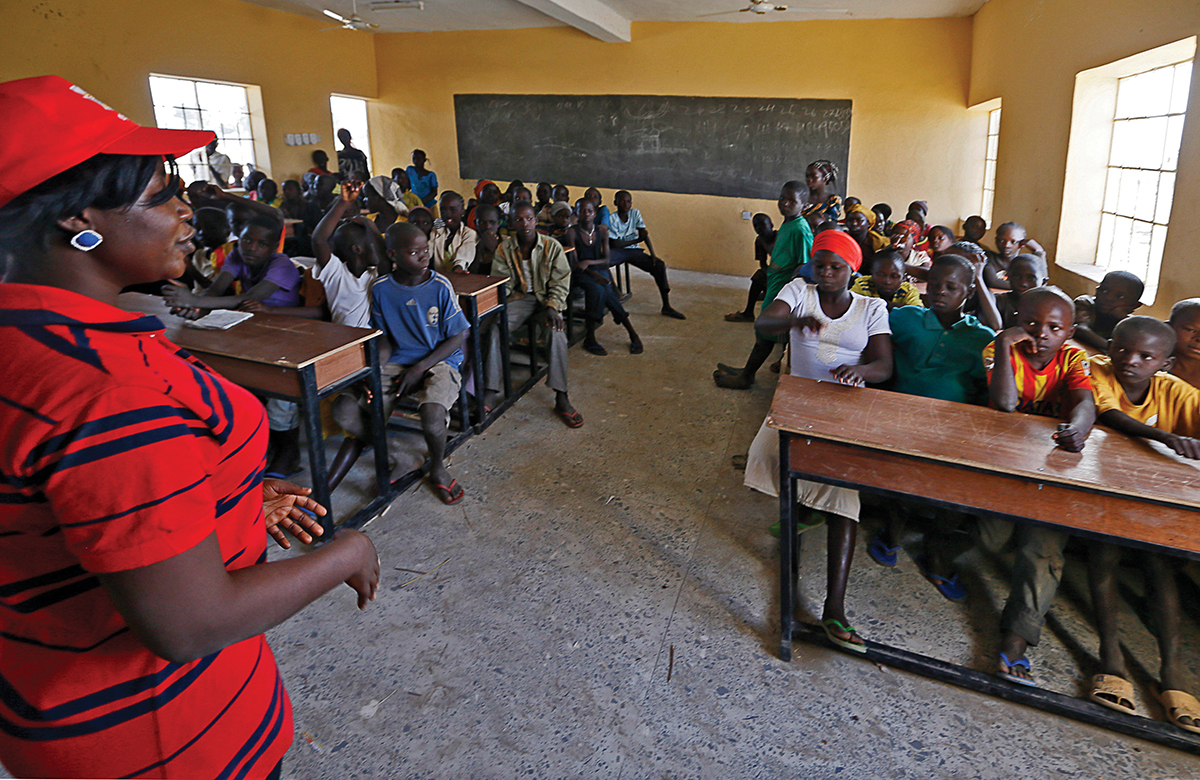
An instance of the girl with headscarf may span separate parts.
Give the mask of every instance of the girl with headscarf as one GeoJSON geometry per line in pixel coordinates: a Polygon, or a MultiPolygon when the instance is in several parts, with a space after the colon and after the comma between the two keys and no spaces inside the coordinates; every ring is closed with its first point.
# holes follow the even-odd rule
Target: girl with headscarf
{"type": "Polygon", "coordinates": [[[363,193],[367,203],[368,211],[375,214],[374,220],[377,228],[382,231],[392,224],[399,220],[406,222],[409,210],[404,200],[403,193],[397,183],[390,177],[379,175],[370,178],[363,188],[363,193]]]}
{"type": "MultiPolygon", "coordinates": [[[[862,255],[858,243],[846,233],[830,230],[817,233],[813,243],[812,261],[815,285],[798,278],[788,283],[758,317],[755,328],[762,334],[790,336],[791,375],[857,387],[884,382],[892,375],[893,360],[887,304],[881,299],[864,297],[849,290],[850,278],[861,267],[862,255]]],[[[799,503],[826,516],[828,543],[827,593],[821,621],[828,638],[839,647],[859,654],[867,647],[846,618],[844,601],[859,519],[859,497],[857,491],[800,480],[797,486],[799,503]]],[[[750,447],[744,484],[769,495],[779,495],[779,433],[764,422],[750,447]]]]}
{"type": "Polygon", "coordinates": [[[847,207],[846,224],[847,231],[859,244],[865,258],[890,245],[889,240],[884,236],[874,231],[873,226],[876,221],[876,215],[859,202],[847,207]]]}

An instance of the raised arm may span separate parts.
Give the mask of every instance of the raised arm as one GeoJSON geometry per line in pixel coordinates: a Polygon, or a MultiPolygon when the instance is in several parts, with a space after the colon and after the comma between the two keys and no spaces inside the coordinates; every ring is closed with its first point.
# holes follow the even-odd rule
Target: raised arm
{"type": "Polygon", "coordinates": [[[341,221],[356,205],[361,193],[363,185],[359,182],[351,182],[341,186],[341,197],[322,218],[314,230],[312,237],[312,244],[316,261],[317,270],[320,271],[329,260],[332,255],[330,241],[334,232],[341,221]]]}

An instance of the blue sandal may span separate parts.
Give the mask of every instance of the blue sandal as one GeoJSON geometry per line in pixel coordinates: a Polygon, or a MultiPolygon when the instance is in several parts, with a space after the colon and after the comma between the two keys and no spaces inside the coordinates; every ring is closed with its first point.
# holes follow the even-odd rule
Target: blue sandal
{"type": "MultiPolygon", "coordinates": [[[[1008,672],[1001,671],[997,673],[1000,678],[1013,683],[1029,687],[1038,687],[1035,681],[1031,678],[1023,678],[1008,672]]],[[[1031,672],[1031,667],[1029,662],[1026,658],[1021,658],[1014,661],[1009,660],[1005,653],[1000,652],[999,657],[1002,664],[1010,670],[1015,667],[1023,668],[1027,672],[1031,672]]]]}
{"type": "Polygon", "coordinates": [[[901,546],[889,547],[882,541],[882,532],[878,532],[872,539],[868,546],[868,554],[878,564],[889,567],[897,566],[898,560],[897,552],[901,549],[901,546]]]}
{"type": "Polygon", "coordinates": [[[967,592],[965,588],[959,581],[959,577],[957,573],[948,578],[932,573],[926,569],[924,556],[917,558],[917,563],[925,577],[932,582],[941,594],[948,599],[954,601],[961,601],[967,598],[967,592]]]}

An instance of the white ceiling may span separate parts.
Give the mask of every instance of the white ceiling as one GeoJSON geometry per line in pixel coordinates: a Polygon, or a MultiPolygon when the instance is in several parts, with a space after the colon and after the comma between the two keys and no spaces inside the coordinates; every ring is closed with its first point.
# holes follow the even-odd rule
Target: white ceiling
{"type": "MultiPolygon", "coordinates": [[[[747,0],[603,0],[603,6],[630,21],[695,21],[760,23],[787,20],[871,18],[920,18],[966,16],[974,14],[987,0],[794,0],[789,11],[764,14],[741,13],[736,10],[749,4],[747,0]],[[844,9],[848,12],[822,11],[818,9],[844,9]]],[[[563,23],[517,0],[425,0],[425,10],[394,10],[373,12],[368,9],[369,0],[359,0],[358,13],[365,21],[380,24],[380,32],[475,30],[504,29],[563,25],[563,23]]],[[[352,10],[352,0],[245,0],[252,3],[321,19],[335,26],[334,22],[320,13],[326,8],[348,17],[352,10]]],[[[565,6],[573,5],[572,0],[558,0],[565,6]]],[[[590,5],[601,6],[598,0],[590,5]]]]}

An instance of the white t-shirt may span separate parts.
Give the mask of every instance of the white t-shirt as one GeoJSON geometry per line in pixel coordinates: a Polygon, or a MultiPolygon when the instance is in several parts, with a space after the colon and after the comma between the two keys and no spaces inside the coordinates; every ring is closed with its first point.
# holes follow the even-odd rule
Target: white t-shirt
{"type": "Polygon", "coordinates": [[[331,255],[330,259],[316,275],[317,280],[324,285],[333,323],[355,327],[370,328],[370,301],[369,290],[376,277],[376,268],[369,268],[359,277],[355,277],[341,260],[335,255],[331,255]]]}
{"type": "MultiPolygon", "coordinates": [[[[639,210],[631,207],[626,220],[621,220],[619,212],[615,211],[610,212],[609,219],[609,238],[622,241],[639,239],[639,229],[645,229],[646,225],[639,210]]],[[[640,248],[640,243],[630,245],[628,249],[640,248]]]]}
{"type": "Polygon", "coordinates": [[[886,301],[853,293],[850,307],[843,316],[835,320],[830,318],[822,311],[816,286],[797,279],[787,284],[774,299],[788,304],[796,317],[813,316],[825,326],[818,335],[808,329],[793,328],[790,335],[791,363],[791,374],[815,380],[832,380],[831,370],[843,365],[858,365],[863,362],[862,355],[871,336],[891,333],[886,301]]]}

